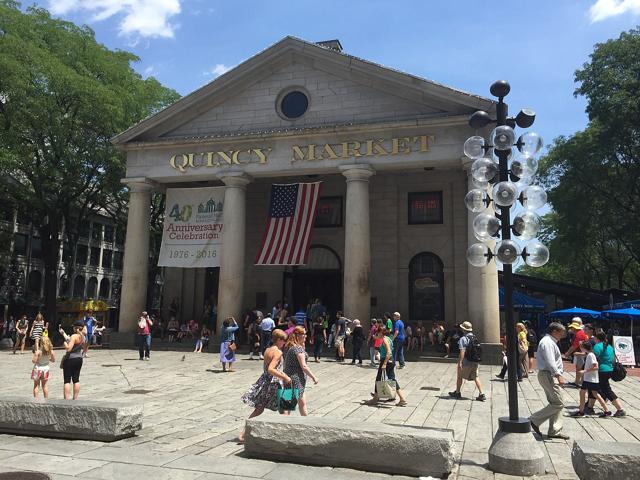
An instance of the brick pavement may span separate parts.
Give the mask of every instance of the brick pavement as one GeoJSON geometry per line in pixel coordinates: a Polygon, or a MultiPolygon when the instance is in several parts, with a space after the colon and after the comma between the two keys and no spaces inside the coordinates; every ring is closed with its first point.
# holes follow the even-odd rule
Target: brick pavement
{"type": "MultiPolygon", "coordinates": [[[[137,479],[142,475],[152,475],[154,480],[173,479],[204,480],[242,478],[286,479],[300,477],[300,466],[244,458],[235,438],[250,410],[238,398],[261,372],[261,362],[249,360],[241,353],[234,373],[221,373],[216,354],[162,351],[152,352],[151,362],[140,362],[134,350],[93,350],[82,369],[81,398],[86,399],[143,402],[145,410],[144,427],[138,436],[112,443],[60,440],[0,435],[0,471],[31,470],[49,473],[55,480],[80,476],[85,479],[137,479]],[[146,394],[126,393],[131,390],[148,390],[146,394]]],[[[310,415],[356,419],[369,423],[388,423],[453,429],[460,459],[450,479],[496,479],[516,478],[492,473],[486,468],[487,454],[499,417],[507,414],[507,384],[494,378],[498,367],[482,366],[480,374],[489,400],[483,403],[472,400],[476,395],[471,384],[465,383],[462,400],[450,400],[446,395],[455,385],[455,363],[410,362],[397,376],[408,397],[408,408],[361,406],[360,401],[369,397],[376,370],[328,361],[310,365],[320,378],[320,384],[308,388],[310,415]]],[[[640,381],[636,376],[614,386],[630,416],[623,418],[565,418],[565,430],[572,438],[640,442],[640,381]]],[[[31,397],[30,356],[0,352],[0,382],[3,394],[31,397]]],[[[544,441],[549,473],[540,479],[576,479],[570,460],[571,441],[544,441]]],[[[400,478],[344,469],[304,467],[305,478],[366,479],[400,478]]],[[[544,405],[544,395],[533,376],[519,384],[521,416],[544,405]]],[[[55,365],[50,382],[50,394],[54,399],[62,396],[62,373],[55,365]]],[[[567,387],[563,393],[568,406],[577,406],[578,390],[567,387]]]]}

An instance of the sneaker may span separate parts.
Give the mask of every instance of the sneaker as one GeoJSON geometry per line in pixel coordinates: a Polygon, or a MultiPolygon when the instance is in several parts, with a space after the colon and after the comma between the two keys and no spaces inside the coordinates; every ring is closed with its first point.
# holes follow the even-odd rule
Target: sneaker
{"type": "Polygon", "coordinates": [[[620,409],[621,410],[617,410],[613,415],[615,417],[622,417],[626,416],[626,412],[624,410],[620,409]]]}
{"type": "Polygon", "coordinates": [[[554,435],[548,435],[548,438],[553,439],[557,439],[568,440],[571,438],[567,435],[562,433],[558,433],[554,435]]]}
{"type": "Polygon", "coordinates": [[[585,416],[585,412],[579,410],[574,412],[569,416],[574,417],[581,417],[585,416]]]}
{"type": "Polygon", "coordinates": [[[150,361],[150,357],[146,356],[148,357],[145,357],[145,361],[150,361]]]}
{"type": "Polygon", "coordinates": [[[497,374],[494,376],[499,379],[504,380],[505,377],[503,375],[497,374]]]}
{"type": "Polygon", "coordinates": [[[261,355],[259,357],[261,361],[262,360],[264,359],[263,354],[259,354],[261,355]]]}
{"type": "Polygon", "coordinates": [[[486,398],[485,394],[480,394],[480,396],[479,394],[477,398],[476,396],[476,400],[479,401],[483,402],[487,399],[486,398]]]}
{"type": "Polygon", "coordinates": [[[612,415],[611,411],[604,411],[597,415],[601,418],[603,418],[608,417],[612,415]]]}
{"type": "Polygon", "coordinates": [[[461,394],[462,393],[455,391],[448,393],[450,397],[457,399],[461,399],[461,394]]]}

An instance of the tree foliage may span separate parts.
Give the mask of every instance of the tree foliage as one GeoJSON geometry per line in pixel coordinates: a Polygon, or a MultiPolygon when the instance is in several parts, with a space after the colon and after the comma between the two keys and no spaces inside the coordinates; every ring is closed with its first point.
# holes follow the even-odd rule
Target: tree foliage
{"type": "Polygon", "coordinates": [[[596,45],[590,59],[574,76],[578,86],[574,94],[587,97],[589,121],[587,128],[570,137],[560,137],[555,140],[548,154],[541,160],[541,180],[546,186],[554,212],[545,218],[546,232],[552,256],[550,263],[541,270],[524,269],[523,272],[562,281],[568,281],[595,288],[620,288],[634,290],[640,290],[640,29],[635,29],[621,34],[619,38],[596,45]]]}
{"type": "Polygon", "coordinates": [[[120,182],[125,172],[124,158],[109,142],[113,136],[176,100],[179,94],[166,88],[153,78],[143,79],[130,65],[139,59],[129,52],[110,50],[97,42],[92,29],[53,18],[45,9],[30,7],[23,13],[16,2],[0,0],[0,146],[0,176],[10,176],[18,180],[18,188],[11,182],[2,182],[5,193],[29,214],[42,239],[47,313],[52,316],[55,311],[56,279],[60,239],[63,223],[70,236],[90,214],[99,210],[116,214],[122,206],[121,198],[123,191],[120,182]]]}

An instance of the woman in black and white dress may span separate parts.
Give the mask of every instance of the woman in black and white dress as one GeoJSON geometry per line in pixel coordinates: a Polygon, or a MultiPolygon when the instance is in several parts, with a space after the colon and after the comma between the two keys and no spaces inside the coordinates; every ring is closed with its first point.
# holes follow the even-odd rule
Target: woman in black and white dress
{"type": "Polygon", "coordinates": [[[305,348],[306,336],[305,327],[297,326],[289,337],[285,346],[284,371],[285,375],[291,378],[293,388],[298,390],[298,399],[299,411],[301,416],[307,416],[307,406],[304,394],[306,383],[306,377],[308,376],[313,380],[314,384],[318,384],[318,379],[309,368],[307,364],[308,358],[305,348]]]}
{"type": "Polygon", "coordinates": [[[34,352],[40,349],[41,338],[42,338],[45,327],[45,321],[43,316],[40,312],[36,316],[31,328],[30,334],[30,338],[34,341],[34,352]]]}

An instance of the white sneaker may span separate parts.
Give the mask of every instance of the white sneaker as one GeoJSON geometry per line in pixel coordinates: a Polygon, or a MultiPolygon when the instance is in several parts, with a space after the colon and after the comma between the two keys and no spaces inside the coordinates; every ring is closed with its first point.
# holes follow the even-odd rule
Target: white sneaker
{"type": "Polygon", "coordinates": [[[262,354],[260,354],[260,359],[263,360],[264,358],[262,354]]]}
{"type": "Polygon", "coordinates": [[[253,360],[254,359],[253,354],[252,352],[249,356],[249,360],[253,360]]]}

